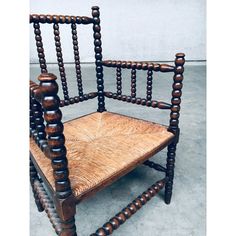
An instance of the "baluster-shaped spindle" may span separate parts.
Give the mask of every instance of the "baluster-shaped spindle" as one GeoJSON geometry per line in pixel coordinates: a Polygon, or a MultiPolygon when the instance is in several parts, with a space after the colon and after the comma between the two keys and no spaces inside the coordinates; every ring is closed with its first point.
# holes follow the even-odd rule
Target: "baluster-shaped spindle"
{"type": "Polygon", "coordinates": [[[100,16],[99,7],[95,6],[93,7],[92,8],[93,23],[94,37],[94,47],[95,54],[96,74],[97,79],[98,101],[98,112],[102,112],[106,110],[105,108],[104,95],[104,85],[103,74],[102,57],[101,36],[100,29],[101,31],[100,22],[100,16]]]}
{"type": "Polygon", "coordinates": [[[121,71],[121,67],[119,65],[116,69],[116,78],[117,82],[116,80],[117,84],[117,95],[121,95],[122,93],[122,79],[121,75],[122,75],[121,71]]]}
{"type": "Polygon", "coordinates": [[[62,226],[64,233],[61,235],[75,236],[76,229],[74,224],[75,204],[70,183],[69,176],[68,163],[66,155],[65,138],[63,134],[63,125],[61,121],[62,117],[62,114],[59,108],[60,100],[57,94],[58,90],[58,86],[56,82],[56,76],[52,74],[41,74],[38,78],[40,82],[40,89],[43,95],[42,103],[44,110],[44,116],[46,123],[46,132],[48,136],[48,150],[46,154],[51,160],[51,164],[53,169],[53,174],[55,181],[56,198],[55,199],[57,211],[62,221],[62,226]]]}
{"type": "Polygon", "coordinates": [[[36,43],[37,50],[38,54],[39,62],[41,70],[41,73],[45,73],[47,72],[47,68],[46,63],[44,51],[42,40],[41,34],[40,25],[39,23],[33,23],[34,30],[36,43]]]}
{"type": "Polygon", "coordinates": [[[83,96],[82,78],[81,73],[80,61],[79,50],[78,41],[76,25],[77,24],[73,23],[71,24],[72,34],[73,46],[74,52],[74,56],[75,64],[76,74],[78,90],[80,98],[84,97],[83,96]]]}
{"type": "Polygon", "coordinates": [[[69,103],[69,99],[68,88],[67,83],[66,76],[63,59],[61,44],[60,40],[60,36],[59,25],[58,23],[54,23],[53,27],[54,31],[54,36],[56,51],[57,58],[59,69],[61,79],[62,87],[65,103],[67,106],[69,103]]]}
{"type": "Polygon", "coordinates": [[[172,97],[171,104],[172,102],[170,117],[170,122],[168,130],[174,133],[175,135],[175,139],[168,147],[167,157],[166,172],[166,176],[168,180],[165,187],[165,201],[168,205],[169,204],[171,200],[173,184],[174,174],[175,158],[176,146],[178,142],[179,138],[179,115],[181,99],[182,91],[181,92],[182,87],[182,83],[183,77],[185,58],[184,60],[185,55],[182,53],[178,53],[177,55],[176,53],[175,66],[175,74],[173,80],[173,84],[172,97]]]}
{"type": "Polygon", "coordinates": [[[152,82],[153,76],[152,78],[153,72],[153,66],[151,63],[148,67],[147,76],[147,85],[146,90],[147,88],[146,99],[149,101],[151,101],[152,97],[152,82]]]}
{"type": "Polygon", "coordinates": [[[136,98],[136,69],[131,69],[131,98],[136,98]]]}

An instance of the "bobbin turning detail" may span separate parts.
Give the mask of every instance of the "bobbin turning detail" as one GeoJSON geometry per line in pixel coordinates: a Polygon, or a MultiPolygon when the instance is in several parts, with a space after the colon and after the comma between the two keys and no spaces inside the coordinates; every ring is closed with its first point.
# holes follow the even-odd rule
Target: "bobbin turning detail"
{"type": "MultiPolygon", "coordinates": [[[[185,57],[184,53],[177,53],[174,65],[143,61],[103,60],[101,35],[100,16],[99,7],[93,6],[91,17],[82,16],[31,14],[29,20],[33,26],[34,36],[41,74],[38,78],[39,84],[30,80],[29,91],[30,165],[30,182],[38,211],[45,211],[56,233],[60,236],[77,236],[75,220],[76,205],[108,186],[133,170],[138,166],[145,165],[150,171],[159,172],[164,175],[162,179],[156,182],[89,236],[103,236],[110,235],[146,204],[150,199],[164,189],[164,202],[169,205],[172,195],[176,150],[180,132],[179,123],[185,57]],[[170,116],[169,125],[163,125],[129,116],[107,111],[105,107],[105,96],[107,100],[112,99],[134,105],[138,105],[163,110],[170,110],[170,116]],[[85,25],[92,28],[95,59],[96,84],[97,90],[85,92],[86,76],[82,76],[83,68],[80,61],[80,53],[78,29],[85,25]],[[53,34],[60,81],[60,91],[56,81],[57,77],[49,71],[50,67],[46,64],[47,48],[45,53],[42,34],[45,23],[51,25],[53,34]],[[92,100],[97,102],[97,111],[62,123],[62,113],[65,106],[80,106],[81,102],[92,100]],[[72,45],[71,49],[74,59],[75,74],[71,77],[66,76],[66,70],[67,66],[63,59],[64,47],[60,36],[64,34],[63,27],[68,27],[71,33],[72,45]],[[161,73],[174,74],[172,88],[171,101],[153,100],[157,92],[154,85],[161,80],[161,76],[156,79],[161,73]],[[149,159],[165,148],[167,149],[166,167],[161,165],[149,159]],[[114,84],[114,90],[105,90],[104,85],[104,79],[113,80],[114,84]],[[104,67],[114,71],[114,78],[106,78],[104,67]],[[74,84],[78,89],[75,95],[70,89],[74,84]],[[145,86],[140,86],[142,79],[145,86]],[[128,82],[128,89],[124,88],[128,82]],[[126,79],[126,70],[128,74],[126,79]]],[[[82,111],[78,107],[78,112],[82,111]]]]}

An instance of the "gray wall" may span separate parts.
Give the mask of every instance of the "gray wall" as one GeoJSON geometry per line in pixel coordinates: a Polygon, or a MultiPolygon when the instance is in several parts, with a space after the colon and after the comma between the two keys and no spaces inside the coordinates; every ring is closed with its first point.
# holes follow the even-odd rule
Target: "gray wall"
{"type": "MultiPolygon", "coordinates": [[[[101,14],[102,37],[103,47],[103,55],[105,59],[139,60],[162,61],[173,60],[175,52],[185,52],[187,60],[206,60],[206,49],[206,27],[205,23],[206,17],[206,5],[205,0],[138,0],[105,0],[101,1],[89,0],[88,1],[76,0],[65,1],[59,0],[35,1],[31,0],[30,5],[30,13],[55,14],[82,15],[91,16],[91,6],[96,5],[100,6],[101,14]]],[[[94,62],[93,48],[92,25],[78,26],[80,52],[81,62],[94,62]]],[[[44,42],[47,62],[56,62],[55,51],[52,29],[52,25],[42,25],[42,34],[44,42]]],[[[71,41],[70,27],[63,26],[61,32],[64,60],[66,62],[73,62],[72,39],[71,41]]],[[[30,31],[30,62],[34,63],[38,61],[32,28],[31,24],[30,31]]]]}

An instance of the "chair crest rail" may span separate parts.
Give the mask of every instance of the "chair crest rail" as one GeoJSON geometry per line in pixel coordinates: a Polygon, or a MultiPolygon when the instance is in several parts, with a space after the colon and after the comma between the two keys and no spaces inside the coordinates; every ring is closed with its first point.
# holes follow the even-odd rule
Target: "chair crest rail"
{"type": "Polygon", "coordinates": [[[30,15],[29,19],[30,23],[52,23],[69,24],[73,23],[80,24],[89,24],[94,23],[94,19],[86,16],[78,16],[60,15],[52,15],[46,14],[48,15],[42,14],[30,14],[30,15]]]}

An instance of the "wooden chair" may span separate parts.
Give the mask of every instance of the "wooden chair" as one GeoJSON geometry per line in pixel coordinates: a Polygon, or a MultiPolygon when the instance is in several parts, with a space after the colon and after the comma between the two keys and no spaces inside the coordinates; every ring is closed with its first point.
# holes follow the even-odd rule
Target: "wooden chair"
{"type": "Polygon", "coordinates": [[[45,15],[30,15],[30,21],[33,25],[39,61],[42,74],[38,78],[40,84],[30,81],[30,179],[36,204],[39,211],[45,210],[57,234],[61,236],[77,236],[75,222],[76,204],[117,180],[141,164],[148,166],[154,169],[165,173],[165,178],[158,181],[152,185],[100,228],[93,235],[109,235],[135,213],[163,188],[165,187],[165,203],[169,204],[171,200],[176,147],[179,139],[179,116],[183,75],[184,70],[183,66],[185,61],[183,52],[176,54],[175,65],[140,62],[102,60],[101,36],[100,29],[99,7],[92,7],[92,17],[45,15]],[[76,27],[80,24],[93,24],[93,30],[97,85],[97,91],[84,94],[82,84],[76,27]],[[170,110],[170,120],[169,127],[147,121],[106,111],[105,106],[105,97],[149,107],[170,110]],[[59,28],[59,24],[67,24],[71,27],[78,89],[78,96],[73,97],[69,96],[61,48],[59,28]],[[53,25],[55,43],[64,99],[58,97],[58,86],[55,75],[48,73],[41,34],[40,25],[46,23],[53,25]],[[170,72],[174,74],[171,103],[152,100],[152,86],[153,72],[170,72]],[[61,122],[62,114],[60,107],[82,102],[97,97],[98,101],[98,107],[97,112],[63,123],[61,122]],[[116,68],[117,89],[115,93],[104,90],[103,66],[116,68]],[[146,98],[136,97],[136,70],[147,70],[147,84],[146,98]],[[121,69],[131,69],[131,94],[127,96],[122,94],[121,69]],[[167,162],[165,167],[153,162],[148,159],[167,146],[167,162]]]}

